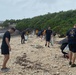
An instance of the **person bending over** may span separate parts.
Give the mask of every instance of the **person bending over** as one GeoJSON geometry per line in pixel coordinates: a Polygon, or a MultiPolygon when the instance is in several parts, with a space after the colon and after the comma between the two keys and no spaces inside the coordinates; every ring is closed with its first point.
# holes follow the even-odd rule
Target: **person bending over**
{"type": "Polygon", "coordinates": [[[22,31],[21,36],[21,44],[25,44],[25,31],[22,31]]]}

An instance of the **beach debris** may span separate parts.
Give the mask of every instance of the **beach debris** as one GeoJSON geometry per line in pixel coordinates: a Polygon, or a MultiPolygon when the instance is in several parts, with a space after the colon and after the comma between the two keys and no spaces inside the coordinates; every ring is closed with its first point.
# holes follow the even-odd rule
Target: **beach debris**
{"type": "Polygon", "coordinates": [[[55,72],[57,73],[53,74],[54,75],[60,75],[60,72],[55,72]]]}
{"type": "Polygon", "coordinates": [[[45,48],[43,46],[35,44],[36,45],[30,45],[33,47],[37,49],[40,49],[45,48]]]}
{"type": "Polygon", "coordinates": [[[27,59],[27,56],[24,52],[23,56],[20,57],[20,56],[16,58],[16,62],[14,63],[18,64],[24,68],[22,68],[23,70],[27,69],[36,70],[40,70],[45,72],[49,72],[50,71],[43,66],[42,67],[42,63],[38,62],[33,62],[27,59]]]}
{"type": "Polygon", "coordinates": [[[58,68],[58,65],[53,65],[53,68],[58,68]]]}

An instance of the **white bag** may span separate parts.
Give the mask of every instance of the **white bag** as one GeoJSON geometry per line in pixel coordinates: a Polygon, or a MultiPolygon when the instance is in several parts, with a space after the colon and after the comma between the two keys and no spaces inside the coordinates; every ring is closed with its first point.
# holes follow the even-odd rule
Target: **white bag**
{"type": "Polygon", "coordinates": [[[28,40],[28,36],[26,34],[25,36],[25,41],[27,41],[28,40]]]}
{"type": "Polygon", "coordinates": [[[51,45],[55,45],[54,44],[53,36],[50,41],[51,45]]]}
{"type": "Polygon", "coordinates": [[[0,45],[0,54],[1,52],[1,43],[0,45]]]}
{"type": "Polygon", "coordinates": [[[69,53],[69,49],[68,45],[64,48],[63,52],[68,53],[69,53]]]}

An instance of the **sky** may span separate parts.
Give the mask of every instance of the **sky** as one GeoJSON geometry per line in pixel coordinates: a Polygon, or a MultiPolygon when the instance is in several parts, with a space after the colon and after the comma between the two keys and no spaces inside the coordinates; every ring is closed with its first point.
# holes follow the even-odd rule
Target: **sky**
{"type": "Polygon", "coordinates": [[[30,18],[41,15],[47,14],[48,12],[51,13],[57,12],[61,11],[74,10],[76,9],[76,0],[0,0],[0,21],[2,21],[8,19],[17,19],[30,18]]]}

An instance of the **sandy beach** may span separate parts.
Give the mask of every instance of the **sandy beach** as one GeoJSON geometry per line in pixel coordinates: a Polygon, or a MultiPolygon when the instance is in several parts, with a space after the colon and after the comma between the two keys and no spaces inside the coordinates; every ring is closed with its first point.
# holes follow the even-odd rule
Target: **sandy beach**
{"type": "MultiPolygon", "coordinates": [[[[7,65],[10,69],[10,71],[5,73],[0,72],[0,75],[76,75],[76,68],[71,68],[68,63],[69,63],[69,60],[65,58],[63,58],[63,54],[61,52],[59,48],[59,45],[58,44],[54,44],[54,46],[50,46],[50,48],[46,47],[45,46],[45,40],[41,41],[41,39],[36,37],[37,36],[29,36],[29,37],[28,41],[24,44],[21,44],[20,41],[20,37],[18,36],[16,37],[11,38],[11,44],[12,50],[10,54],[10,59],[7,65]]],[[[3,58],[3,57],[0,53],[0,67],[1,69],[3,58]]],[[[62,39],[56,38],[56,41],[58,41],[62,39]]],[[[1,44],[1,39],[0,42],[1,44]]]]}

